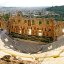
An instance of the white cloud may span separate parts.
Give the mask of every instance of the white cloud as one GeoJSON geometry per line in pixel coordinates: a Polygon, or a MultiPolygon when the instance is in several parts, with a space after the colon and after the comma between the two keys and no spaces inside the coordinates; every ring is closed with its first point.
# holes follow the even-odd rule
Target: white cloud
{"type": "Polygon", "coordinates": [[[40,6],[49,6],[62,5],[64,4],[63,0],[0,0],[0,6],[14,6],[19,7],[17,6],[23,7],[27,7],[40,6]]]}

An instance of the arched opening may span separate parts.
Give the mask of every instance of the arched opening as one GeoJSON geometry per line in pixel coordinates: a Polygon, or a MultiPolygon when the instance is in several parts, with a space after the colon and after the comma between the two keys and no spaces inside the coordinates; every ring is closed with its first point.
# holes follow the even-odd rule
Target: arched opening
{"type": "Polygon", "coordinates": [[[28,29],[28,35],[31,35],[31,29],[28,29]]]}

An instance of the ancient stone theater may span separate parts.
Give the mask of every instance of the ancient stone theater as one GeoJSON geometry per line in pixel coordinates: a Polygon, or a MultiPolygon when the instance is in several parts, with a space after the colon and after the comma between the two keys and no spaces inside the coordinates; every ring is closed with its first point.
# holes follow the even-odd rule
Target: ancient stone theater
{"type": "MultiPolygon", "coordinates": [[[[22,12],[20,15],[20,12],[18,12],[14,15],[11,15],[9,19],[6,23],[6,27],[8,28],[6,28],[10,34],[11,33],[13,32],[21,35],[25,35],[38,36],[45,36],[53,38],[53,40],[56,40],[57,37],[62,35],[63,34],[62,30],[64,27],[64,22],[62,21],[56,21],[52,18],[39,18],[31,17],[27,17],[23,16],[22,12]]],[[[0,27],[1,25],[1,18],[0,20],[0,27]]]]}

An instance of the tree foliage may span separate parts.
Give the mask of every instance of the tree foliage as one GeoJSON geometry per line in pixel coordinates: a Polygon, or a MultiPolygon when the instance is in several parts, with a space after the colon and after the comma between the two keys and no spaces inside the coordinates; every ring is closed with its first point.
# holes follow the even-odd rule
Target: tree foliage
{"type": "Polygon", "coordinates": [[[46,9],[47,11],[54,12],[60,15],[57,16],[55,16],[53,17],[57,20],[64,20],[64,6],[53,6],[55,7],[50,7],[46,9]]]}
{"type": "Polygon", "coordinates": [[[8,21],[10,16],[10,14],[4,14],[3,17],[5,21],[8,21]]]}

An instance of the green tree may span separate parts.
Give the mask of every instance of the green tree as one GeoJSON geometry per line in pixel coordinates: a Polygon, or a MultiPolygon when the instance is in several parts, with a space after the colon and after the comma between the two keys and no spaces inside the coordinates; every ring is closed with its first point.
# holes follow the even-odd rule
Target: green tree
{"type": "Polygon", "coordinates": [[[4,20],[7,21],[9,20],[10,14],[7,14],[3,15],[4,20]]]}

